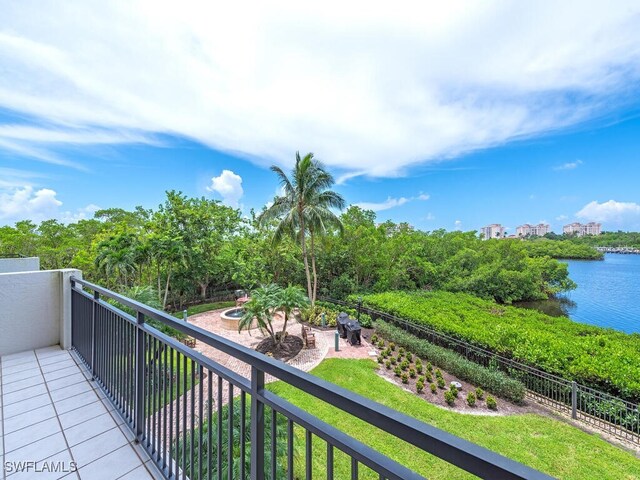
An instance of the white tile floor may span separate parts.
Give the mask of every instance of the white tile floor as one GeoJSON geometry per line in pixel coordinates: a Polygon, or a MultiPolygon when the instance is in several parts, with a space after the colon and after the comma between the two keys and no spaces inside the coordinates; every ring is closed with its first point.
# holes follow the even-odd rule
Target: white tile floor
{"type": "Polygon", "coordinates": [[[133,437],[104,395],[95,388],[85,367],[70,353],[57,346],[0,357],[0,466],[2,480],[21,480],[25,479],[44,480],[63,478],[68,479],[97,480],[125,479],[129,480],[161,478],[144,451],[133,443],[133,437]],[[20,462],[37,462],[16,472],[20,462]],[[77,470],[73,470],[73,463],[77,464],[77,470]]]}

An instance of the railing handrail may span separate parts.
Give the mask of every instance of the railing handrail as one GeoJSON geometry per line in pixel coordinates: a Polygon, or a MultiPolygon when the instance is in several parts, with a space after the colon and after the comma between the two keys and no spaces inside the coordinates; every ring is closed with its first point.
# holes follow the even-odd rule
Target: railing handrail
{"type": "MultiPolygon", "coordinates": [[[[79,284],[135,310],[147,317],[158,321],[188,335],[238,359],[352,415],[454,465],[478,476],[497,475],[504,479],[548,479],[553,478],[522,464],[378,403],[344,388],[324,380],[196,326],[177,319],[166,313],[148,306],[88,281],[71,276],[72,285],[79,284]]],[[[171,338],[154,329],[154,334],[159,334],[169,339],[171,338]]]]}

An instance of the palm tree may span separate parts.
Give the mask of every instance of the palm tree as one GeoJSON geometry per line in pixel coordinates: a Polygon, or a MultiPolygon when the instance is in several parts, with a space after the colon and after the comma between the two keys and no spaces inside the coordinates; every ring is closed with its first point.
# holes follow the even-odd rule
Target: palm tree
{"type": "Polygon", "coordinates": [[[313,153],[309,153],[303,157],[296,151],[296,160],[290,179],[282,169],[274,165],[270,168],[278,177],[283,191],[283,195],[275,197],[272,205],[265,210],[259,217],[259,221],[262,225],[274,219],[279,219],[273,238],[274,243],[278,242],[286,235],[297,236],[300,241],[305,269],[308,295],[314,305],[317,288],[317,273],[315,267],[315,234],[325,234],[328,227],[335,227],[342,228],[340,220],[331,209],[343,209],[345,205],[344,199],[338,193],[328,190],[335,182],[332,175],[328,173],[322,163],[314,159],[313,153]],[[307,231],[311,238],[311,245],[312,275],[309,265],[309,257],[306,241],[307,231]]]}

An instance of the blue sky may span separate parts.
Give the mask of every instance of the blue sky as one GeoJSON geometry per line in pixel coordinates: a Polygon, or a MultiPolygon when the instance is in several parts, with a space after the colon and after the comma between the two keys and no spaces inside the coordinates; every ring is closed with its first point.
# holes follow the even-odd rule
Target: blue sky
{"type": "MultiPolygon", "coordinates": [[[[337,188],[349,202],[377,210],[379,220],[407,221],[421,229],[477,229],[488,223],[502,223],[513,231],[518,224],[546,221],[558,232],[567,221],[602,221],[604,229],[640,229],[640,96],[640,9],[631,2],[615,9],[596,2],[576,12],[575,6],[541,2],[516,9],[502,2],[488,2],[481,7],[463,2],[432,8],[428,19],[408,12],[345,10],[339,22],[331,13],[332,5],[321,11],[291,5],[279,11],[256,4],[251,14],[233,6],[215,12],[195,1],[175,7],[151,8],[146,1],[114,6],[97,3],[59,9],[56,3],[15,2],[5,5],[0,31],[0,224],[52,217],[67,221],[90,217],[95,207],[157,207],[167,189],[216,198],[246,211],[263,206],[278,190],[270,165],[290,166],[296,150],[314,152],[340,180],[337,188]]],[[[418,1],[413,9],[426,8],[418,1]]]]}

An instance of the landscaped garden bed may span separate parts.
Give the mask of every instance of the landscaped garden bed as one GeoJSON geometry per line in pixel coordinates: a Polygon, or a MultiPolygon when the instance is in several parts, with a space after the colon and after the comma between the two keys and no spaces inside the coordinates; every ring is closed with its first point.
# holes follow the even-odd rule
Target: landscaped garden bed
{"type": "Polygon", "coordinates": [[[439,368],[427,360],[419,357],[405,348],[374,334],[371,338],[372,345],[377,348],[379,353],[377,359],[379,366],[378,373],[384,378],[413,393],[419,397],[433,404],[463,412],[479,414],[501,414],[524,413],[528,410],[522,405],[517,405],[501,398],[453,375],[439,368]]]}

